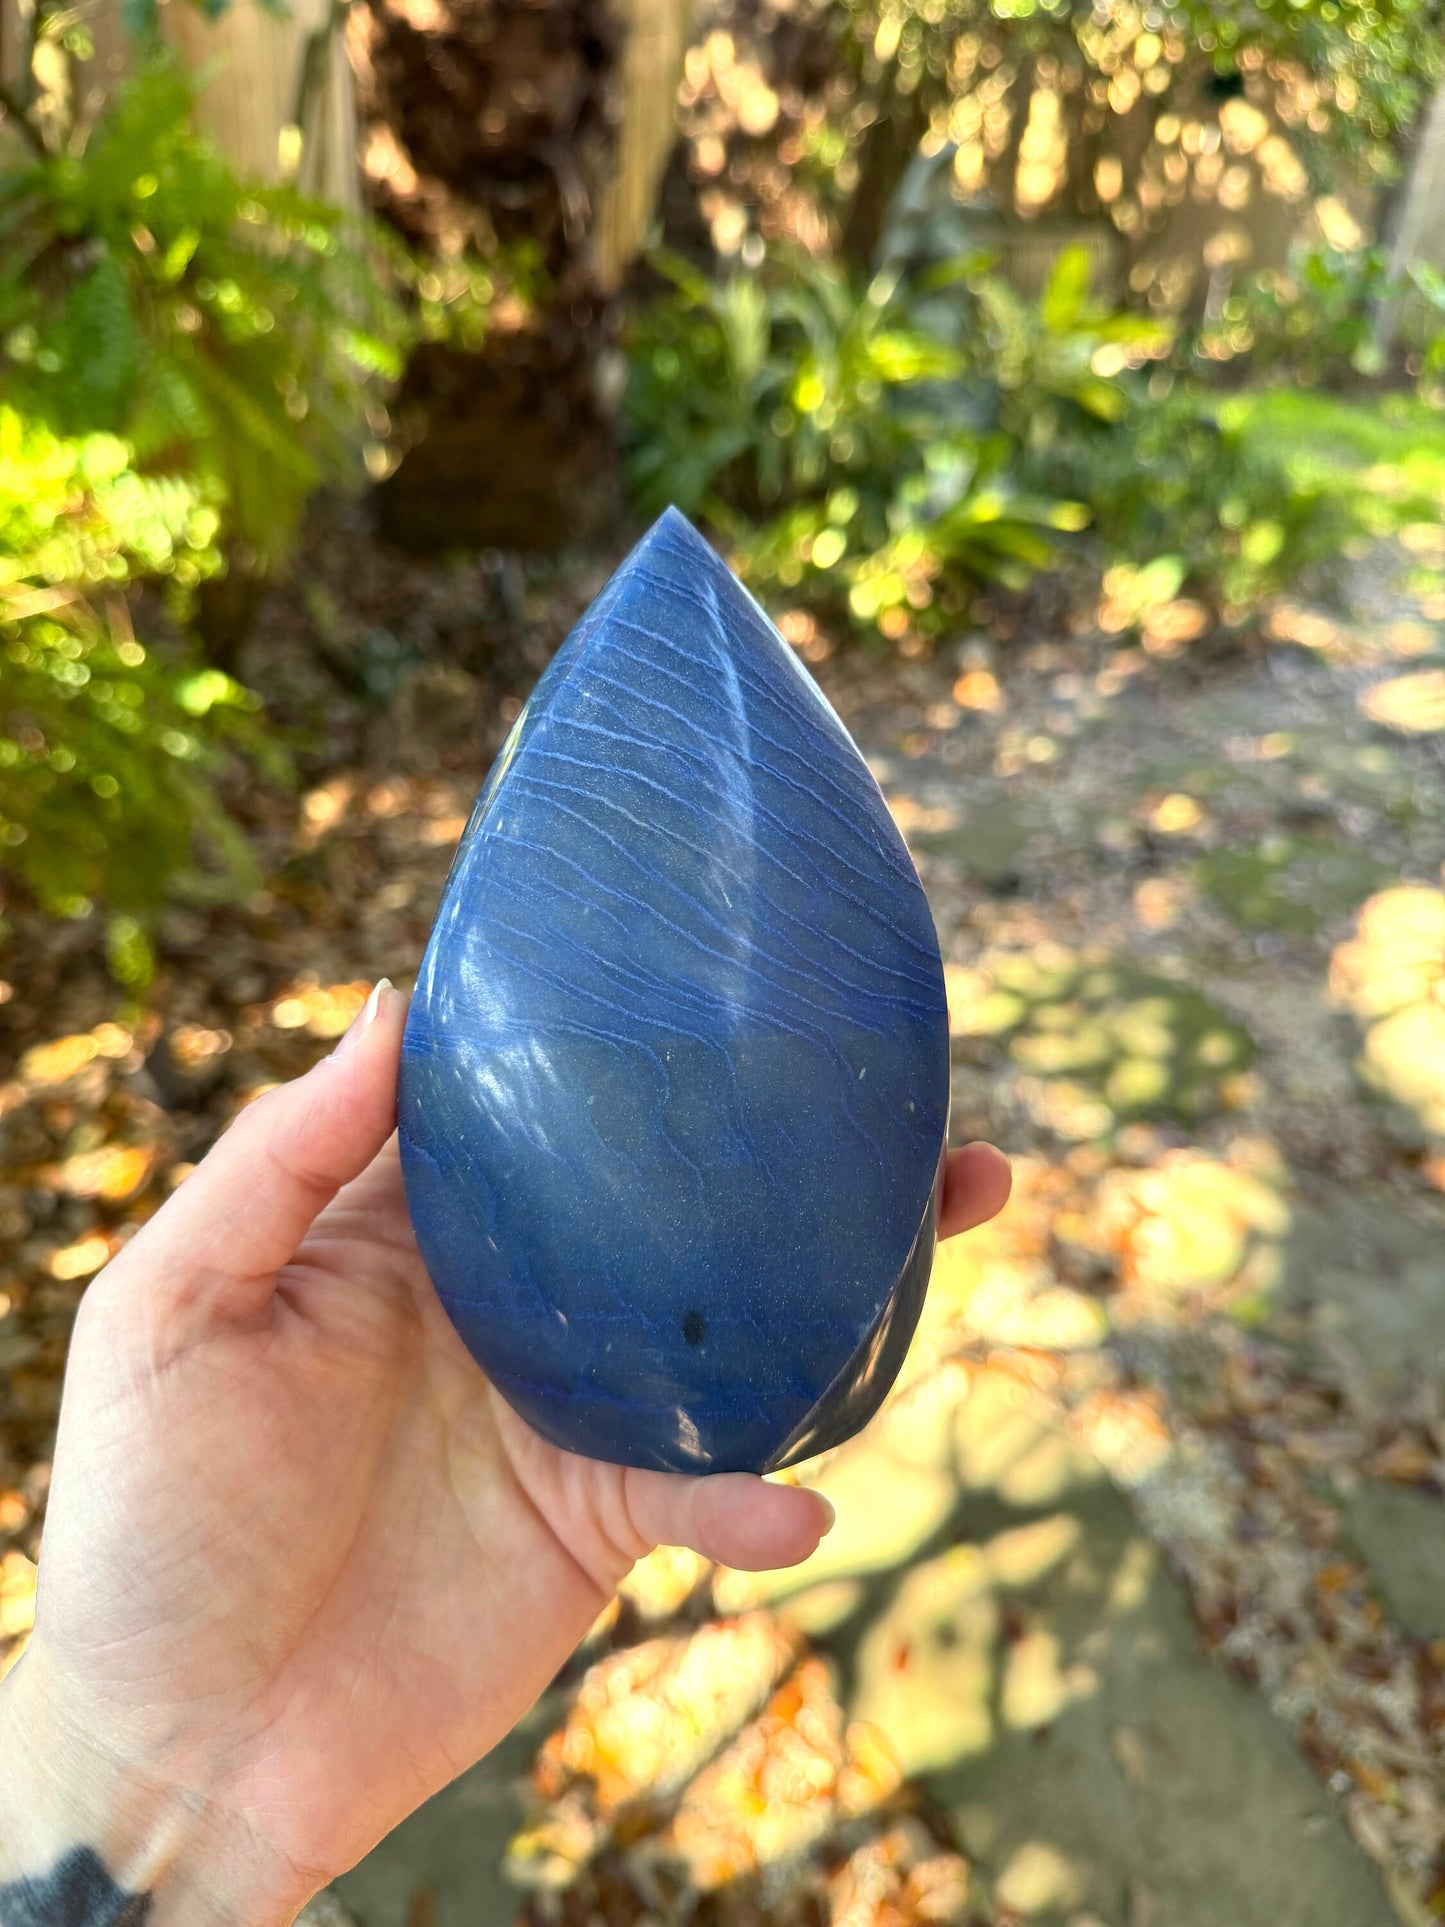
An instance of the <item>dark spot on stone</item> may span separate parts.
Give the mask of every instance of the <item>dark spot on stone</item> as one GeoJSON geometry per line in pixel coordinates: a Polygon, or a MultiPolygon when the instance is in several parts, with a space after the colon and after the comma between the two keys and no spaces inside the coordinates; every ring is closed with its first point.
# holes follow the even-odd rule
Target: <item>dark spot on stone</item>
{"type": "Polygon", "coordinates": [[[702,1313],[694,1309],[687,1313],[682,1322],[682,1333],[688,1345],[694,1347],[700,1345],[706,1333],[706,1321],[702,1313]]]}

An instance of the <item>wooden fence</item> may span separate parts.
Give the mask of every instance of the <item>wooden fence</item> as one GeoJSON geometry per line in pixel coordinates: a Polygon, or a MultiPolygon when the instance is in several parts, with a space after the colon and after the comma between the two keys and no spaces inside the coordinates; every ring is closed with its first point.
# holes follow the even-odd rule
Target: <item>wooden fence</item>
{"type": "Polygon", "coordinates": [[[645,239],[666,164],[677,137],[675,100],[684,60],[700,10],[695,0],[618,0],[627,33],[622,62],[619,121],[615,170],[604,191],[594,241],[599,277],[604,287],[615,287],[645,239]]]}
{"type": "Polygon", "coordinates": [[[245,175],[273,179],[294,166],[299,145],[298,184],[347,209],[359,210],[361,199],[355,149],[354,95],[341,32],[329,30],[333,0],[290,0],[287,18],[267,14],[251,0],[241,0],[214,23],[182,0],[170,0],[163,10],[167,34],[192,72],[211,76],[199,99],[200,122],[245,175]],[[296,127],[305,70],[314,35],[318,74],[308,91],[307,127],[296,127]]]}

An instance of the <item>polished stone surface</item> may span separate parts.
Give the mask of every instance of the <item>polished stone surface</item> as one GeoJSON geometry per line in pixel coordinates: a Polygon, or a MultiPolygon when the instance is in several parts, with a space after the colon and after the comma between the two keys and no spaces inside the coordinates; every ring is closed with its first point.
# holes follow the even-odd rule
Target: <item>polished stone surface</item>
{"type": "Polygon", "coordinates": [[[482,789],[445,890],[407,1022],[398,1109],[411,1219],[433,1282],[462,1338],[510,1402],[549,1440],[599,1458],[672,1470],[775,1468],[840,1441],[870,1418],[900,1366],[926,1289],[948,1100],[948,1036],[942,968],[930,914],[905,846],[855,745],[775,628],[683,517],[669,510],[621,566],[541,678],[482,789]]]}

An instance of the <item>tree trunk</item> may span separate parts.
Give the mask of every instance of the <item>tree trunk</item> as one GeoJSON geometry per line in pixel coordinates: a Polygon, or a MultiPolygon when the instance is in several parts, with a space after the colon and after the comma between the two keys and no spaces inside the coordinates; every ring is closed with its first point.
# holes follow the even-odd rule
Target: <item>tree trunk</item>
{"type": "Polygon", "coordinates": [[[1027,129],[1035,86],[1036,68],[1033,58],[1024,55],[1020,60],[1008,90],[1010,121],[1007,146],[994,173],[994,193],[996,206],[1006,222],[1018,216],[1018,176],[1023,138],[1027,129]]]}
{"type": "Polygon", "coordinates": [[[353,15],[351,40],[359,81],[365,172],[373,207],[415,245],[435,252],[524,250],[537,262],[545,293],[521,321],[493,327],[479,352],[437,345],[419,351],[405,377],[396,412],[414,444],[379,494],[384,531],[413,547],[556,548],[596,532],[611,510],[611,435],[597,380],[598,358],[609,338],[607,298],[594,245],[600,194],[614,149],[615,90],[623,34],[608,0],[426,0],[363,0],[353,15]]]}
{"type": "Polygon", "coordinates": [[[866,270],[872,265],[891,203],[928,127],[928,116],[919,88],[905,95],[893,93],[887,107],[866,130],[859,159],[859,177],[847,213],[842,238],[842,251],[849,261],[866,270]]]}

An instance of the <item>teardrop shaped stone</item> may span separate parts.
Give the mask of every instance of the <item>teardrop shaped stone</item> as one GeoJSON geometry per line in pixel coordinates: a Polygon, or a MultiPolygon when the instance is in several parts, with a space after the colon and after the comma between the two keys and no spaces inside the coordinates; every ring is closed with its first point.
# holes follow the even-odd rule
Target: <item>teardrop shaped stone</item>
{"type": "Polygon", "coordinates": [[[432,1282],[463,1340],[509,1402],[548,1440],[597,1458],[676,1471],[775,1468],[841,1441],[869,1419],[895,1377],[920,1312],[934,1245],[934,1202],[947,1126],[949,1055],[943,972],[931,915],[905,846],[852,739],[772,624],[687,520],[669,510],[621,565],[537,684],[484,786],[455,859],[422,966],[406,1031],[399,1096],[401,1154],[411,1217],[432,1282]]]}

